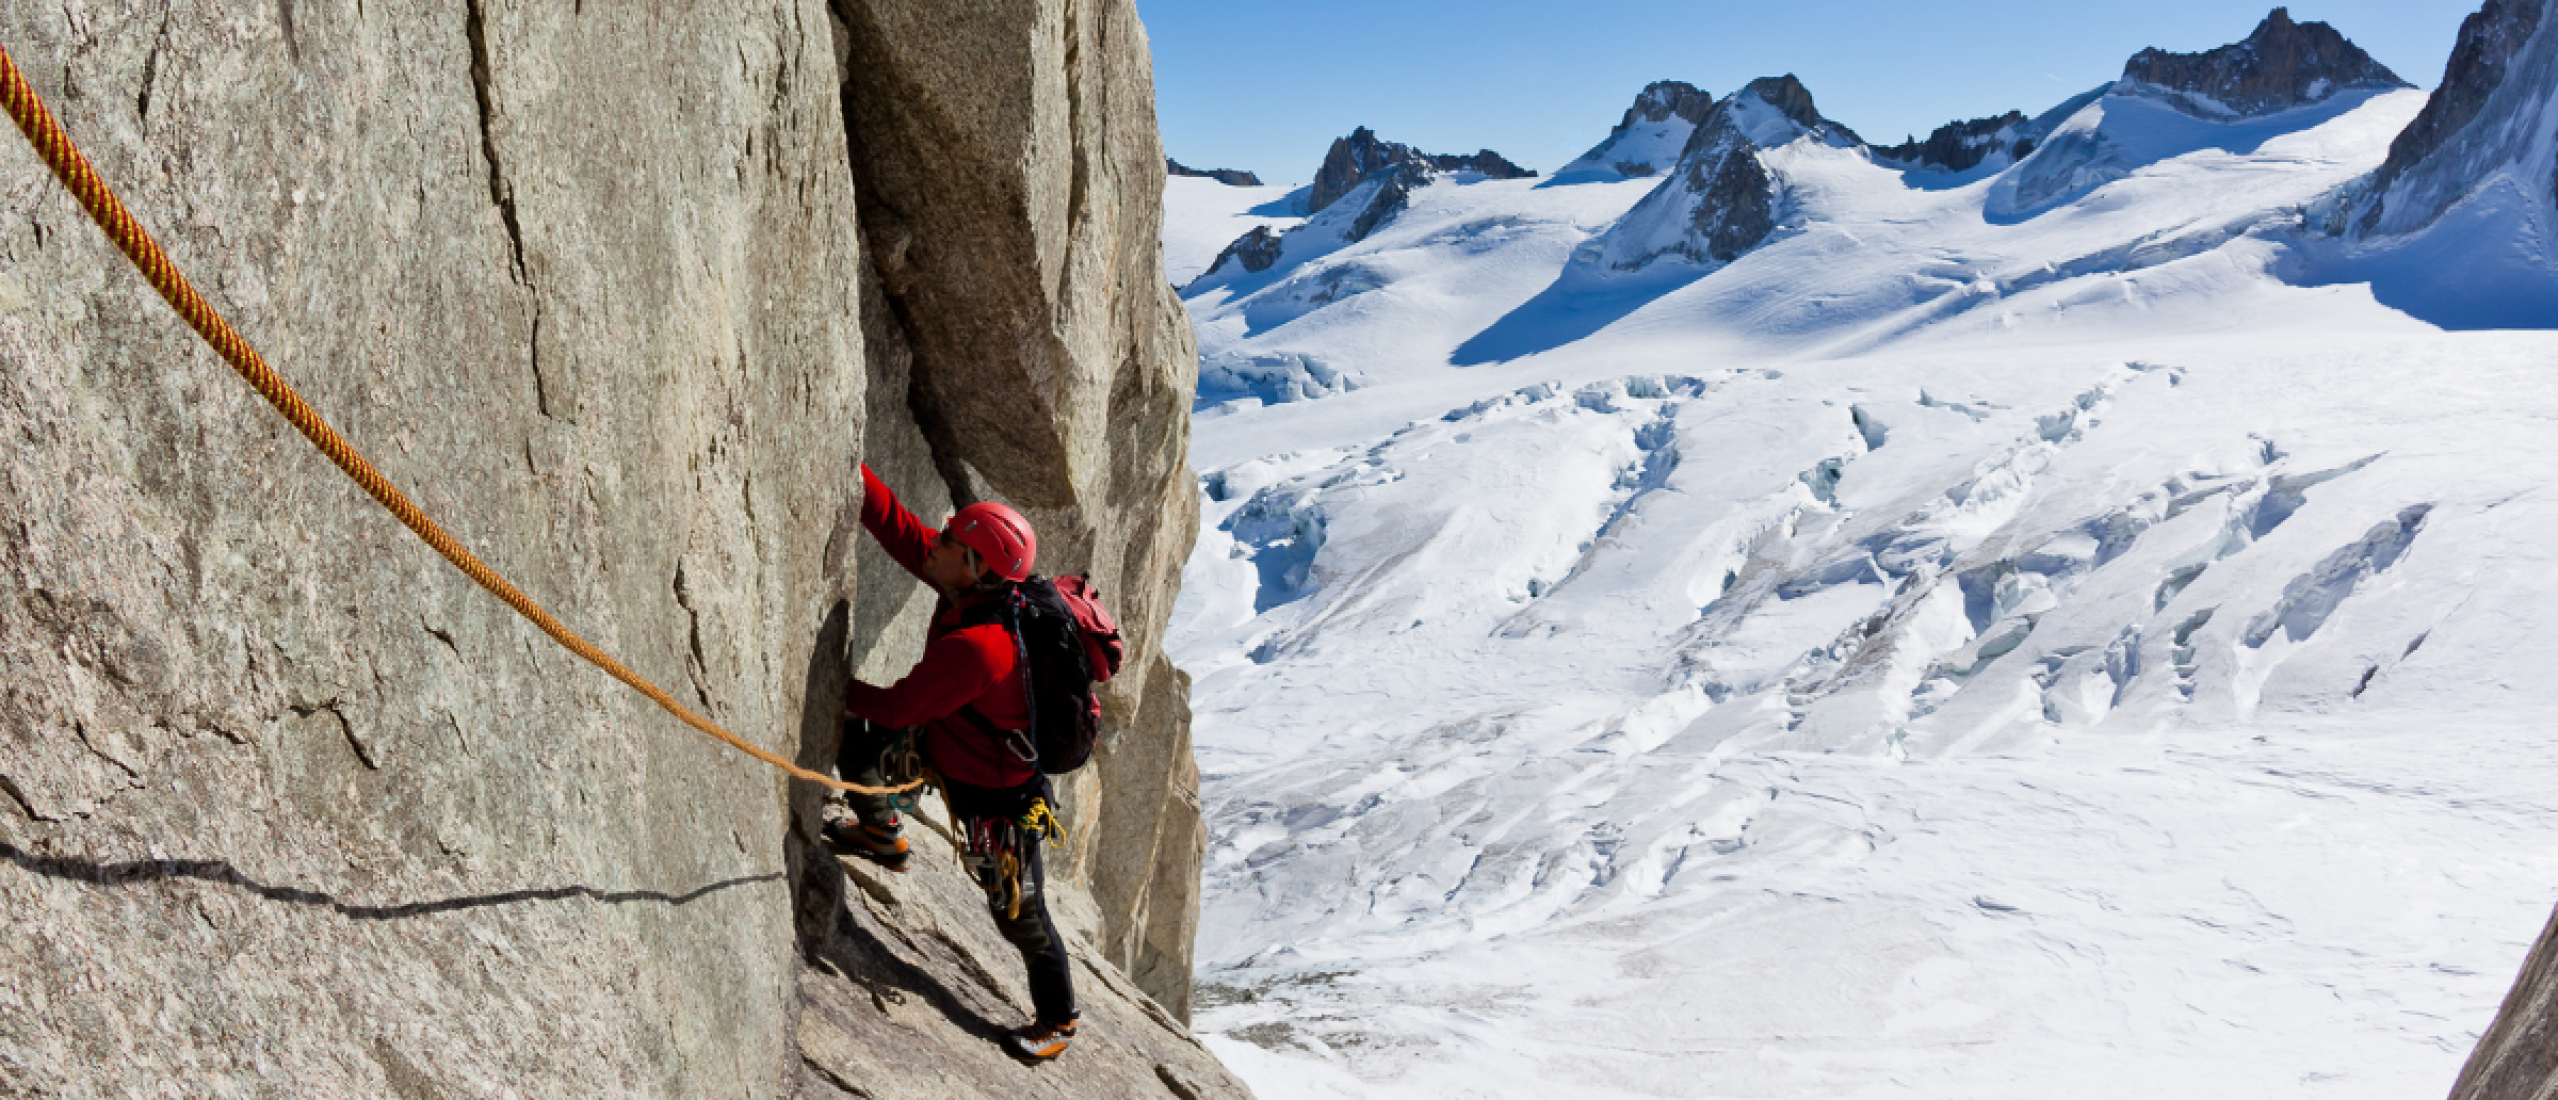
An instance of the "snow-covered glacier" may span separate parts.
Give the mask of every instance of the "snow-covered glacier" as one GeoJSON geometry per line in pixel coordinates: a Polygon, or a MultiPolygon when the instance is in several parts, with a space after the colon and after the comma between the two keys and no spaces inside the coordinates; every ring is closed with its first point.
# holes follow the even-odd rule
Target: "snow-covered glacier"
{"type": "MultiPolygon", "coordinates": [[[[1728,262],[1624,271],[1573,260],[1672,176],[1438,181],[1358,242],[1332,242],[1188,294],[1206,364],[1271,364],[1284,389],[1203,390],[1194,446],[1206,516],[1168,646],[1189,671],[1212,835],[1200,946],[1200,1028],[1264,1097],[2398,1097],[2446,1091],[2558,895],[2558,642],[2545,624],[2558,619],[2558,334],[2449,330],[2383,302],[2319,223],[2378,168],[2427,95],[2362,88],[2294,109],[2219,122],[2101,93],[2074,102],[2040,150],[1962,173],[1918,170],[1829,135],[1777,136],[1754,153],[1785,199],[1766,242],[1728,262]]],[[[1278,188],[1172,191],[1167,238],[1207,254],[1247,227],[1289,225],[1278,188]]]]}

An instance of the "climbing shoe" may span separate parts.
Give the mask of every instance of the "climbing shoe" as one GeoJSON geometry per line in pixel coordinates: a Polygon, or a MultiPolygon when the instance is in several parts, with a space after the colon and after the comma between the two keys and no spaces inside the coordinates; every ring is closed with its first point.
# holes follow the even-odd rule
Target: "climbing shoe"
{"type": "Polygon", "coordinates": [[[1035,1024],[1009,1032],[1006,1043],[1015,1056],[1030,1061],[1047,1061],[1064,1053],[1076,1031],[1077,1021],[1070,1020],[1060,1024],[1035,1024]]]}
{"type": "Polygon", "coordinates": [[[838,852],[863,856],[892,871],[901,872],[908,870],[911,847],[896,827],[881,828],[860,822],[853,818],[841,818],[828,823],[823,830],[825,838],[838,852]]]}

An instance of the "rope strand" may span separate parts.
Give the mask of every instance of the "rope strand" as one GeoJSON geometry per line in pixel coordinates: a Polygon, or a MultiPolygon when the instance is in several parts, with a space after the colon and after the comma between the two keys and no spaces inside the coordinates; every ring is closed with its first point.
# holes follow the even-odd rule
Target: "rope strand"
{"type": "Polygon", "coordinates": [[[672,695],[578,635],[450,536],[335,431],[197,291],[91,167],[7,53],[0,46],[0,100],[37,152],[98,226],[188,325],[311,443],[396,518],[462,572],[568,650],[637,691],[688,726],[800,779],[855,793],[890,796],[915,788],[922,780],[896,787],[876,788],[841,781],[804,768],[748,742],[683,706],[672,695]]]}

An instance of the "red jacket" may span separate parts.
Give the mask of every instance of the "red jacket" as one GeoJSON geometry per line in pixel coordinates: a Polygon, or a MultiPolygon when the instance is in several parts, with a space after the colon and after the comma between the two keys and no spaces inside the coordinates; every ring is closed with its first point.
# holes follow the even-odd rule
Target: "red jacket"
{"type": "MultiPolygon", "coordinates": [[[[1037,769],[957,712],[970,705],[999,729],[1027,730],[1030,716],[1014,638],[1000,622],[961,627],[965,607],[944,598],[937,604],[923,655],[908,675],[884,689],[855,680],[846,692],[847,712],[885,727],[924,727],[923,747],[932,766],[953,782],[981,787],[1012,788],[1037,778],[1037,769]]],[[[939,535],[937,530],[924,524],[864,465],[863,525],[895,561],[920,578],[924,561],[939,535]]]]}

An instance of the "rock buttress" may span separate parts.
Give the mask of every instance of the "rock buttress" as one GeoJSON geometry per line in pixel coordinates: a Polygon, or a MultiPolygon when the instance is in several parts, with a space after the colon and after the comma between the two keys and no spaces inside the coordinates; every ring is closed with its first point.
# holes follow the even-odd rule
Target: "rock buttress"
{"type": "Polygon", "coordinates": [[[845,33],[843,101],[866,252],[891,319],[871,350],[905,359],[912,416],[952,501],[999,498],[1024,510],[1040,532],[1042,574],[1088,573],[1128,633],[1129,663],[1105,691],[1106,731],[1093,763],[1063,785],[1070,838],[1059,869],[1088,893],[1094,911],[1064,914],[1175,1017],[1187,1019],[1200,859],[1205,846],[1186,708],[1187,680],[1162,653],[1161,641],[1197,522],[1196,488],[1185,460],[1197,355],[1187,320],[1164,277],[1159,241],[1164,173],[1144,31],[1129,0],[1019,0],[954,7],[912,0],[834,0],[845,33]]]}

